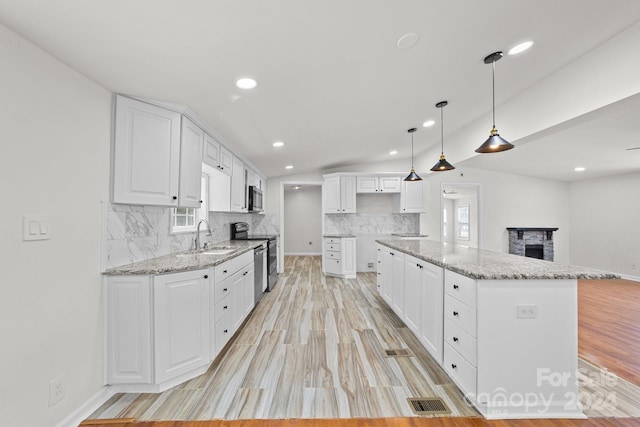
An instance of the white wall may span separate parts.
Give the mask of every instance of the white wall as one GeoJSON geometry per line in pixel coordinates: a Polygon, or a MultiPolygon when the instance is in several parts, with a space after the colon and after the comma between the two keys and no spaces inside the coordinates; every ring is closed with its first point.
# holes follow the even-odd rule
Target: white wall
{"type": "Polygon", "coordinates": [[[311,254],[320,255],[322,251],[322,186],[305,186],[297,190],[285,191],[284,196],[284,222],[286,231],[284,235],[284,251],[286,255],[304,254],[306,255],[311,254]]]}
{"type": "Polygon", "coordinates": [[[421,215],[421,233],[429,235],[431,240],[439,240],[441,215],[439,210],[440,204],[441,183],[480,183],[481,187],[478,209],[480,213],[479,236],[480,248],[508,253],[508,236],[507,227],[560,227],[554,234],[555,244],[555,262],[569,264],[570,226],[569,201],[569,184],[556,181],[482,170],[460,166],[453,171],[434,173],[422,177],[428,181],[428,212],[421,215]]]}
{"type": "Polygon", "coordinates": [[[571,224],[571,255],[570,260],[571,264],[583,265],[615,272],[640,279],[640,173],[574,182],[570,186],[571,224]]]}
{"type": "Polygon", "coordinates": [[[101,389],[103,382],[103,332],[100,263],[100,205],[108,196],[111,107],[111,94],[6,28],[0,25],[0,128],[2,132],[2,153],[0,157],[0,187],[4,196],[0,214],[0,253],[2,281],[0,288],[0,426],[53,426],[101,389]],[[24,214],[42,214],[50,219],[51,240],[22,242],[23,218],[24,214]],[[48,407],[49,381],[63,374],[66,397],[54,407],[48,407]]]}

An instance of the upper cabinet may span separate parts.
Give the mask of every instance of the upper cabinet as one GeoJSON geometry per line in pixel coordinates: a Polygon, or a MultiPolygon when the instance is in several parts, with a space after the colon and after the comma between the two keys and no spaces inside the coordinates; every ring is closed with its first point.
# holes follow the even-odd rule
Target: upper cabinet
{"type": "Polygon", "coordinates": [[[143,102],[121,96],[116,96],[115,103],[112,173],[112,203],[170,206],[200,207],[200,175],[203,147],[203,135],[191,127],[181,128],[182,116],[178,113],[143,102]]]}
{"type": "Polygon", "coordinates": [[[383,192],[392,193],[401,193],[401,177],[397,176],[357,176],[357,180],[356,193],[379,193],[383,192]]]}
{"type": "Polygon", "coordinates": [[[233,167],[231,179],[231,212],[247,212],[248,210],[246,200],[246,188],[244,164],[240,158],[233,156],[233,167]]]}
{"type": "Polygon", "coordinates": [[[212,137],[206,134],[204,136],[204,150],[203,159],[204,163],[214,168],[215,168],[228,175],[232,175],[232,166],[233,156],[231,152],[219,143],[212,137]]]}
{"type": "Polygon", "coordinates": [[[323,204],[325,213],[356,213],[356,176],[332,176],[325,179],[323,189],[323,204]]]}
{"type": "Polygon", "coordinates": [[[401,204],[401,213],[419,213],[426,212],[426,200],[425,183],[422,181],[402,181],[401,204]]]}

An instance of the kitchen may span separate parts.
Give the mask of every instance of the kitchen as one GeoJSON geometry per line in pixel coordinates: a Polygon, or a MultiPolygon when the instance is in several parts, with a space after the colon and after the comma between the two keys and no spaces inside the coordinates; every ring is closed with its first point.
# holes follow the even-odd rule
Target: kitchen
{"type": "MultiPolygon", "coordinates": [[[[266,213],[262,221],[245,219],[258,214],[221,214],[218,222],[211,220],[215,242],[228,239],[225,223],[247,221],[257,233],[282,232],[280,182],[322,181],[322,175],[330,173],[408,173],[411,163],[406,129],[436,115],[435,103],[446,98],[450,103],[445,112],[445,155],[458,168],[444,176],[425,175],[441,153],[439,128],[422,128],[416,134],[416,169],[427,182],[427,201],[441,200],[441,183],[482,183],[481,248],[508,252],[507,226],[556,226],[556,261],[609,270],[637,278],[637,231],[623,224],[632,224],[637,207],[638,168],[619,168],[620,174],[570,181],[528,176],[464,162],[485,138],[490,128],[490,67],[482,63],[482,57],[497,49],[507,49],[516,41],[505,36],[461,52],[447,64],[458,83],[463,70],[473,78],[478,90],[466,86],[454,98],[453,87],[443,87],[441,93],[409,88],[414,75],[392,93],[406,93],[401,102],[393,97],[384,102],[388,105],[406,105],[408,110],[376,111],[369,88],[385,86],[373,79],[354,82],[353,99],[363,97],[365,107],[356,108],[340,96],[348,86],[329,63],[321,65],[322,76],[336,78],[341,89],[337,93],[321,85],[321,79],[311,81],[319,90],[336,98],[314,95],[334,107],[344,102],[351,112],[363,111],[369,122],[389,123],[385,129],[352,126],[359,122],[348,113],[341,118],[328,113],[327,104],[312,113],[299,109],[314,124],[307,134],[287,138],[287,121],[274,123],[278,126],[261,145],[241,142],[265,125],[266,110],[305,105],[303,81],[295,80],[295,90],[282,91],[261,101],[262,108],[250,104],[252,99],[262,100],[268,71],[256,77],[261,83],[253,94],[233,88],[233,78],[253,70],[247,58],[260,57],[259,51],[231,56],[229,61],[214,61],[221,76],[220,88],[206,94],[242,109],[238,112],[186,101],[186,93],[196,93],[215,80],[213,72],[206,78],[183,79],[169,86],[185,55],[154,73],[136,74],[137,68],[158,48],[161,33],[118,35],[98,40],[75,34],[73,24],[82,21],[69,9],[24,2],[1,6],[4,67],[3,71],[3,129],[6,131],[2,172],[3,189],[11,202],[3,209],[3,282],[17,285],[4,287],[2,311],[4,341],[8,347],[21,350],[3,354],[2,419],[13,425],[26,425],[20,414],[34,414],[31,425],[55,425],[90,400],[99,400],[104,382],[103,271],[103,203],[109,200],[112,93],[123,93],[185,105],[207,118],[220,117],[210,121],[235,149],[268,178],[265,193],[266,213]],[[50,222],[50,240],[23,242],[24,215],[45,215],[50,222]],[[49,382],[64,374],[66,397],[58,405],[48,406],[49,382]],[[394,146],[374,152],[371,142],[378,133],[394,146]],[[121,57],[122,47],[138,40],[145,46],[121,57]],[[296,162],[288,163],[288,151],[299,144],[303,153],[296,162]],[[344,147],[330,149],[322,143],[338,139],[344,147]],[[329,152],[333,156],[321,164],[317,149],[329,152]],[[237,116],[247,117],[251,123],[236,125],[237,116]],[[402,151],[396,161],[388,152],[392,148],[402,151]],[[277,139],[286,143],[282,149],[271,147],[277,139]],[[465,113],[461,106],[474,103],[465,113]],[[83,65],[78,58],[92,59],[83,65]],[[98,64],[99,58],[112,64],[98,64]]],[[[505,58],[497,64],[497,123],[502,135],[524,150],[547,134],[565,130],[566,122],[605,117],[610,108],[629,106],[630,111],[638,91],[637,7],[632,3],[590,2],[591,7],[599,6],[592,19],[581,4],[565,5],[550,26],[556,31],[560,21],[582,18],[582,30],[575,33],[594,38],[579,46],[560,43],[561,36],[540,34],[532,51],[544,57],[543,49],[558,48],[555,66],[536,73],[526,58],[505,58]],[[529,108],[538,106],[534,117],[529,108]],[[583,89],[597,84],[598,90],[583,89]]],[[[425,24],[401,25],[406,14],[394,20],[396,27],[378,37],[391,44],[390,59],[408,73],[416,73],[421,81],[426,68],[407,60],[407,53],[416,57],[442,57],[394,47],[398,37],[425,24]]],[[[114,5],[75,6],[97,34],[119,20],[114,5]]],[[[440,216],[436,209],[420,214],[420,234],[440,236],[440,216]]],[[[179,51],[199,39],[197,28],[185,24],[183,44],[164,39],[167,50],[179,51]]],[[[359,59],[368,68],[379,65],[375,55],[380,39],[359,59]]],[[[548,12],[532,4],[523,13],[537,17],[530,22],[546,22],[548,12]]],[[[311,20],[286,20],[295,34],[305,34],[311,20]]],[[[319,65],[314,61],[297,64],[295,76],[303,77],[319,65]]],[[[136,25],[147,11],[137,10],[122,28],[140,28],[136,25]]],[[[356,6],[339,16],[340,28],[346,28],[349,17],[359,16],[356,6]]],[[[333,14],[315,9],[317,22],[333,23],[333,14]]],[[[283,16],[310,16],[295,5],[283,16]]],[[[331,39],[333,49],[354,30],[342,30],[340,40],[331,39]]],[[[236,35],[223,19],[215,20],[220,29],[236,35]]],[[[279,39],[290,52],[298,52],[286,36],[279,39]]],[[[371,24],[385,22],[385,13],[375,12],[371,24]]],[[[167,224],[168,218],[153,208],[145,209],[167,224]]],[[[252,23],[267,33],[266,22],[256,19],[252,23]]],[[[142,251],[131,247],[132,252],[145,254],[148,244],[141,240],[142,251]]],[[[188,10],[179,11],[195,21],[198,13],[188,10]]],[[[281,50],[270,57],[289,62],[281,50]]],[[[322,53],[322,42],[307,45],[322,53]]],[[[514,19],[518,14],[512,8],[505,19],[514,19]]],[[[639,151],[623,151],[629,160],[639,151]]],[[[171,242],[154,237],[169,249],[171,242]]],[[[507,6],[496,1],[496,10],[507,6]]]]}

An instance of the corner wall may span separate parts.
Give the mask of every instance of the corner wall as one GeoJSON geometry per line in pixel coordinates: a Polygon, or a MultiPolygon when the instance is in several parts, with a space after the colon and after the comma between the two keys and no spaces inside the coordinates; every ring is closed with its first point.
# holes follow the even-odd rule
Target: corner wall
{"type": "Polygon", "coordinates": [[[101,201],[109,198],[111,94],[10,30],[0,24],[0,128],[2,132],[2,154],[0,158],[0,187],[4,196],[0,214],[0,259],[2,263],[2,279],[0,289],[0,378],[0,426],[53,426],[94,396],[103,387],[103,320],[100,265],[101,201]],[[23,217],[28,214],[45,215],[50,221],[50,240],[23,242],[23,217]],[[64,399],[49,408],[49,382],[60,376],[64,379],[64,399]]]}

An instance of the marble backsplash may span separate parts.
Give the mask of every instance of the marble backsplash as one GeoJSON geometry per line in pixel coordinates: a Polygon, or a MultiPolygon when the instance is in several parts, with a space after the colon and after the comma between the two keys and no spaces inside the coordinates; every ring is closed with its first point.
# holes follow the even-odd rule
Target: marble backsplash
{"type": "MultiPolygon", "coordinates": [[[[103,232],[104,236],[103,265],[104,269],[115,267],[187,250],[194,248],[195,232],[177,233],[170,233],[170,208],[162,207],[114,204],[103,202],[103,232]]],[[[208,218],[212,232],[212,237],[206,236],[206,232],[201,226],[201,237],[203,242],[208,241],[212,243],[229,240],[231,223],[240,221],[249,223],[253,234],[279,234],[279,219],[276,215],[210,212],[208,218]]]]}
{"type": "Polygon", "coordinates": [[[415,213],[390,214],[386,213],[357,213],[353,214],[325,214],[324,234],[352,234],[356,236],[387,235],[395,233],[418,233],[420,228],[420,218],[419,214],[415,213]]]}

